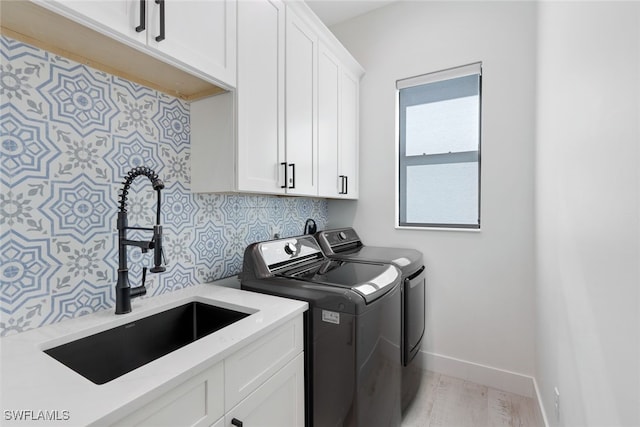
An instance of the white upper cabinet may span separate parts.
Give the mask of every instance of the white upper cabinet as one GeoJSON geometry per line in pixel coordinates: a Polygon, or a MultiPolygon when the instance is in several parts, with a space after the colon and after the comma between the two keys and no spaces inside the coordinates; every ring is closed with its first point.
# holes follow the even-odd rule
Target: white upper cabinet
{"type": "Polygon", "coordinates": [[[340,132],[339,128],[340,100],[339,84],[341,71],[341,65],[331,50],[321,43],[319,49],[318,72],[318,148],[319,162],[319,197],[339,197],[342,191],[343,179],[339,179],[339,152],[340,132]]]}
{"type": "Polygon", "coordinates": [[[358,174],[359,152],[359,76],[355,75],[345,68],[343,68],[340,77],[340,104],[339,108],[340,114],[340,130],[338,155],[339,165],[340,192],[339,197],[353,199],[358,198],[359,184],[358,174]]]}
{"type": "Polygon", "coordinates": [[[148,28],[147,41],[149,46],[219,79],[233,87],[236,82],[236,0],[230,0],[158,0],[147,0],[150,9],[147,16],[148,28]],[[164,6],[164,26],[162,18],[162,10],[164,6]]]}
{"type": "Polygon", "coordinates": [[[223,83],[230,88],[235,87],[236,69],[236,0],[119,0],[97,1],[56,0],[47,2],[36,1],[41,5],[69,17],[75,21],[144,51],[166,62],[177,66],[216,83],[223,83]]]}
{"type": "Polygon", "coordinates": [[[330,198],[343,198],[354,199],[358,198],[358,193],[359,107],[359,77],[355,74],[336,57],[328,47],[321,43],[319,51],[318,91],[319,95],[318,114],[319,196],[330,198]]]}
{"type": "Polygon", "coordinates": [[[316,58],[317,36],[280,1],[239,1],[238,18],[238,31],[237,142],[238,146],[237,177],[237,190],[242,191],[278,194],[317,195],[317,151],[315,127],[316,101],[316,58]]]}
{"type": "MultiPolygon", "coordinates": [[[[281,194],[285,192],[285,172],[286,168],[285,151],[285,133],[284,129],[285,109],[284,99],[285,75],[285,4],[278,0],[265,0],[259,1],[243,0],[238,3],[238,58],[237,121],[237,190],[251,192],[281,194]]],[[[215,117],[210,117],[203,125],[216,127],[215,117]]],[[[192,141],[193,156],[198,155],[198,141],[192,141]]],[[[193,122],[194,127],[201,124],[193,122]]]]}
{"type": "Polygon", "coordinates": [[[317,56],[318,36],[304,20],[289,9],[287,15],[286,40],[286,155],[287,169],[287,188],[287,194],[318,196],[317,134],[317,56]]]}
{"type": "Polygon", "coordinates": [[[147,36],[146,13],[141,16],[141,7],[147,8],[147,0],[142,1],[128,0],[96,1],[78,0],[58,0],[54,2],[49,2],[49,6],[57,3],[59,7],[68,9],[69,13],[73,14],[77,20],[86,20],[98,25],[103,26],[107,31],[117,33],[126,37],[126,38],[136,40],[145,45],[147,36]]]}
{"type": "Polygon", "coordinates": [[[359,80],[364,71],[303,1],[243,0],[237,3],[238,43],[237,89],[234,96],[225,94],[191,103],[192,191],[197,192],[220,192],[231,191],[339,198],[358,198],[358,122],[359,80]],[[235,111],[235,121],[223,111],[235,111]]]}

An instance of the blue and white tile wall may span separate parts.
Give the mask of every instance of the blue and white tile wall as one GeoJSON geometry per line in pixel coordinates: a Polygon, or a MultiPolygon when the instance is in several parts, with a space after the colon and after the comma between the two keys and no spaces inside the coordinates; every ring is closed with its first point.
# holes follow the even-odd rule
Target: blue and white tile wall
{"type": "MultiPolygon", "coordinates": [[[[162,206],[167,272],[147,277],[148,298],[201,282],[207,282],[238,274],[241,269],[244,248],[250,243],[269,239],[276,229],[283,237],[301,234],[306,218],[314,218],[321,229],[327,223],[327,202],[321,199],[293,198],[249,195],[191,194],[190,189],[190,131],[188,103],[14,40],[1,36],[0,86],[0,335],[6,335],[113,307],[117,264],[116,218],[118,194],[124,174],[134,166],[143,165],[154,169],[165,183],[162,206]]],[[[148,226],[155,221],[155,194],[145,177],[135,179],[128,201],[129,225],[148,226]]],[[[151,254],[129,249],[130,278],[133,284],[139,284],[142,266],[152,264],[151,254]]]]}

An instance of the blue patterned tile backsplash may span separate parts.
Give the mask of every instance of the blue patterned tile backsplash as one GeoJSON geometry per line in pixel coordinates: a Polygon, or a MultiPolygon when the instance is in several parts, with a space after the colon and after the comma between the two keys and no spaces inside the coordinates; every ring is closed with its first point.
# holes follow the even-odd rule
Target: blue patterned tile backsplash
{"type": "MultiPolygon", "coordinates": [[[[148,298],[198,283],[212,281],[237,274],[241,271],[244,248],[250,243],[270,239],[276,231],[284,237],[302,234],[306,218],[314,218],[320,228],[326,227],[328,206],[326,200],[239,194],[191,194],[190,189],[190,138],[189,103],[16,41],[1,35],[0,91],[0,335],[8,335],[101,310],[113,308],[118,254],[116,223],[119,190],[124,176],[132,167],[144,165],[156,171],[165,184],[162,194],[162,219],[167,272],[147,276],[148,298]]],[[[147,227],[155,222],[155,193],[145,177],[134,180],[128,199],[129,225],[147,227]]],[[[132,248],[128,252],[131,283],[135,286],[140,283],[142,267],[152,265],[152,251],[146,254],[132,248]]],[[[150,238],[138,231],[130,232],[129,238],[150,238]]]]}

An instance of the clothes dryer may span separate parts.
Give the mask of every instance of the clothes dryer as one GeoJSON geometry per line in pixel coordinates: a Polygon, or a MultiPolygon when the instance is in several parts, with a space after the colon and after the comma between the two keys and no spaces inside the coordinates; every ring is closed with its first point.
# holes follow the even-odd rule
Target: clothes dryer
{"type": "Polygon", "coordinates": [[[401,347],[403,367],[402,372],[402,410],[406,409],[415,397],[422,377],[420,364],[416,357],[421,348],[425,329],[425,307],[426,273],[422,252],[412,249],[371,246],[365,245],[352,227],[319,231],[315,236],[326,256],[332,259],[356,262],[383,263],[396,266],[402,272],[401,323],[401,347]]]}

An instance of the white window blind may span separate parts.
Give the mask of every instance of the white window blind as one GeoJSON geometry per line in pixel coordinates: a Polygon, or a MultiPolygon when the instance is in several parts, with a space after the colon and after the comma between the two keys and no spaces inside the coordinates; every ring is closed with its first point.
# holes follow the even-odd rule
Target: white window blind
{"type": "Polygon", "coordinates": [[[398,81],[398,163],[399,169],[398,204],[398,226],[410,227],[480,228],[480,130],[481,108],[481,64],[477,63],[398,81]]]}

